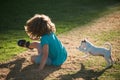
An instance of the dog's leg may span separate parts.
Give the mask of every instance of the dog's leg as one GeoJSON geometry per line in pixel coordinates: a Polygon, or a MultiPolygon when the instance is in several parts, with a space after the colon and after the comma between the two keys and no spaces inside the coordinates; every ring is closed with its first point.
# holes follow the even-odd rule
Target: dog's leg
{"type": "Polygon", "coordinates": [[[85,56],[82,56],[82,58],[85,58],[89,56],[89,53],[85,53],[85,56]]]}
{"type": "Polygon", "coordinates": [[[113,65],[113,59],[111,55],[110,58],[111,65],[113,65]]]}
{"type": "Polygon", "coordinates": [[[109,58],[106,56],[104,56],[105,59],[107,63],[106,69],[107,68],[111,66],[109,58]]]}

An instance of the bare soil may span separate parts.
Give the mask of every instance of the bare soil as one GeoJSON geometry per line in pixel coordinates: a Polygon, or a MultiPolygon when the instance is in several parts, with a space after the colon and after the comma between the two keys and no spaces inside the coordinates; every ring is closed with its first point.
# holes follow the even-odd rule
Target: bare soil
{"type": "MultiPolygon", "coordinates": [[[[22,53],[16,56],[12,59],[6,62],[0,64],[0,80],[88,80],[97,79],[106,71],[104,68],[104,66],[100,66],[104,60],[101,62],[99,62],[99,59],[104,59],[98,57],[97,59],[94,57],[90,57],[86,59],[82,59],[81,56],[85,54],[76,49],[79,45],[81,40],[85,38],[86,38],[90,41],[96,45],[99,44],[103,44],[99,39],[94,37],[95,35],[99,35],[103,32],[107,32],[113,30],[119,31],[120,29],[120,12],[118,11],[105,16],[94,21],[90,24],[87,24],[81,27],[75,28],[72,30],[68,32],[58,35],[58,37],[66,48],[68,52],[68,57],[65,63],[59,67],[49,66],[45,66],[45,68],[40,72],[36,72],[32,70],[39,68],[38,67],[38,65],[31,63],[30,58],[31,56],[36,54],[37,53],[36,50],[29,50],[22,53]],[[95,60],[98,61],[98,64],[93,64],[95,60]],[[87,65],[86,61],[89,61],[89,64],[92,66],[87,65]],[[89,59],[92,58],[94,59],[89,59]]],[[[120,34],[118,37],[113,39],[114,40],[108,40],[112,45],[113,47],[112,52],[116,66],[118,64],[119,66],[120,62],[120,40],[120,34]],[[117,55],[118,53],[119,55],[119,56],[117,55]]]]}

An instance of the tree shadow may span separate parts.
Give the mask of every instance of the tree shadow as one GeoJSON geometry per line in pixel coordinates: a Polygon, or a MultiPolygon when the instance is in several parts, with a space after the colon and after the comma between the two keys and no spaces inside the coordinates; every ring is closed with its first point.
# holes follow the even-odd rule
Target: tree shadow
{"type": "Polygon", "coordinates": [[[22,64],[25,63],[25,58],[21,58],[16,60],[15,60],[8,63],[0,64],[0,69],[2,70],[3,69],[7,69],[8,70],[9,68],[8,74],[5,75],[7,76],[3,78],[6,80],[44,80],[48,75],[56,70],[60,69],[60,67],[49,66],[45,66],[45,67],[42,71],[38,72],[32,70],[39,68],[38,67],[38,65],[32,64],[28,65],[27,64],[22,64]],[[22,65],[26,65],[28,66],[25,67],[22,65]]]}
{"type": "Polygon", "coordinates": [[[76,72],[75,74],[71,74],[61,75],[59,76],[60,80],[73,80],[79,78],[81,78],[85,80],[98,80],[98,79],[107,69],[111,68],[111,67],[103,69],[104,70],[99,71],[95,71],[91,69],[89,70],[88,71],[82,63],[81,62],[81,67],[80,71],[76,72]]]}

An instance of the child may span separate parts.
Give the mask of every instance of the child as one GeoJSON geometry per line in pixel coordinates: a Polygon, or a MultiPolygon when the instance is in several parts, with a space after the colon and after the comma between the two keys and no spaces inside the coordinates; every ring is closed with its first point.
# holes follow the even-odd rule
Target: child
{"type": "Polygon", "coordinates": [[[37,63],[35,64],[40,64],[39,66],[39,70],[42,70],[44,68],[45,64],[50,65],[59,66],[63,64],[67,57],[67,52],[65,48],[57,37],[54,33],[56,30],[54,23],[53,24],[51,20],[48,16],[41,14],[43,15],[37,14],[35,15],[27,21],[25,26],[25,30],[29,37],[34,40],[39,40],[40,38],[40,42],[33,42],[31,43],[26,47],[31,48],[37,48],[39,54],[36,56],[32,56],[31,58],[32,62],[37,63]]]}

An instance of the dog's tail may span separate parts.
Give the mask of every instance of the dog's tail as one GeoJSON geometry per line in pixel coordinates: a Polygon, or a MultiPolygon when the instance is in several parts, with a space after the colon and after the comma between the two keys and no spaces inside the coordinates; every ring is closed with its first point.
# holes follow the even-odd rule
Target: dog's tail
{"type": "Polygon", "coordinates": [[[107,43],[104,43],[104,47],[105,45],[109,46],[109,50],[111,51],[112,50],[112,46],[109,42],[105,42],[107,43]]]}

